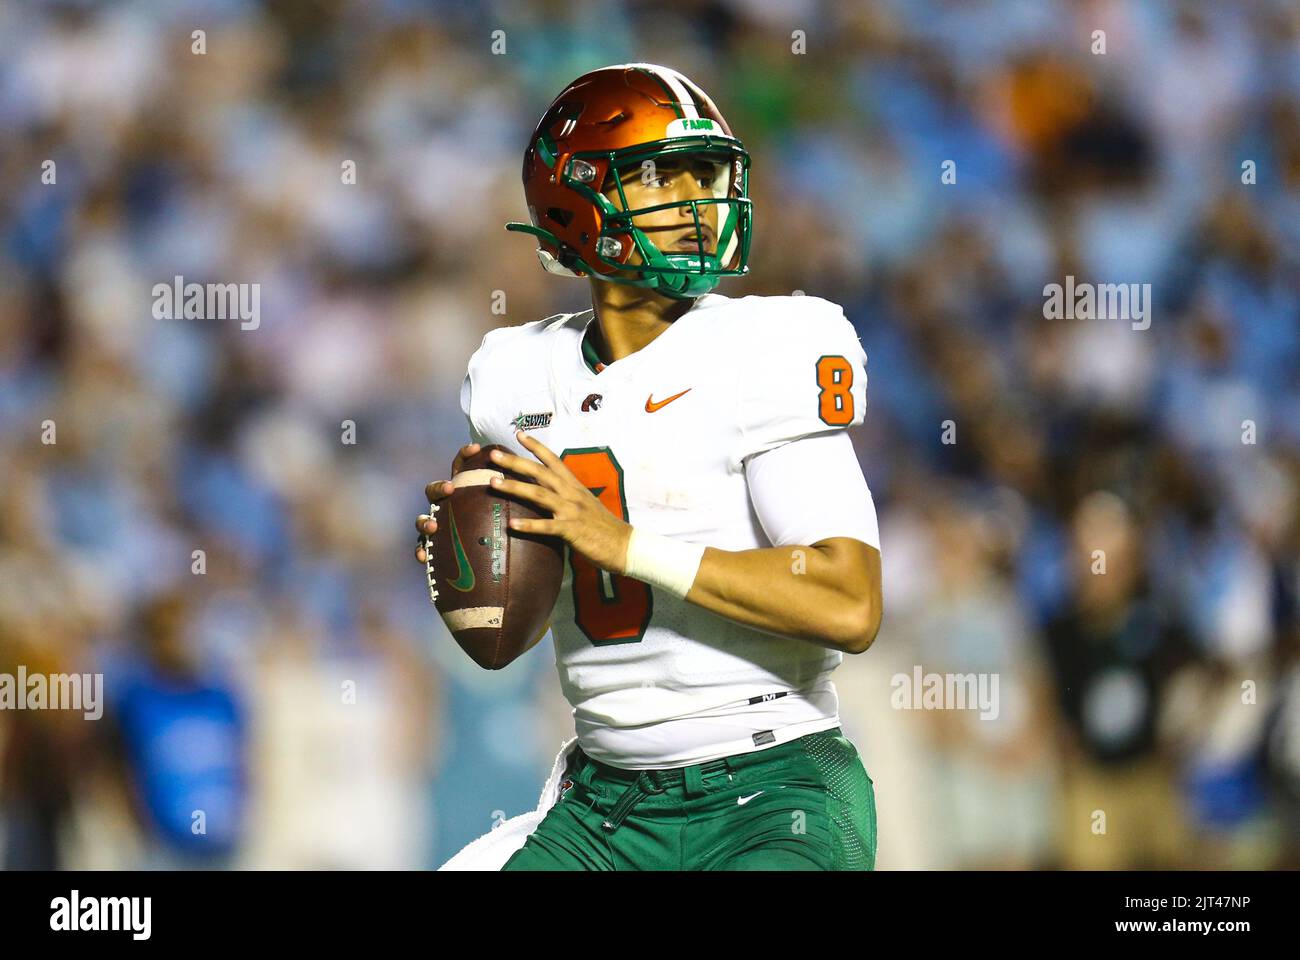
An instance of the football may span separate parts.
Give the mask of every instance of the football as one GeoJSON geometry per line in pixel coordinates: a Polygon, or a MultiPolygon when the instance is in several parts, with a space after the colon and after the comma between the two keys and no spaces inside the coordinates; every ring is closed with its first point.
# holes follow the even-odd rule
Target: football
{"type": "Polygon", "coordinates": [[[557,598],[563,576],[564,542],[556,538],[522,533],[508,529],[511,518],[549,518],[530,504],[501,495],[490,486],[491,478],[501,476],[524,482],[533,482],[498,466],[489,460],[491,450],[508,448],[490,444],[465,461],[461,472],[452,477],[455,492],[430,507],[438,529],[426,542],[429,585],[434,604],[458,644],[482,668],[496,670],[509,664],[527,649],[543,631],[557,598]]]}

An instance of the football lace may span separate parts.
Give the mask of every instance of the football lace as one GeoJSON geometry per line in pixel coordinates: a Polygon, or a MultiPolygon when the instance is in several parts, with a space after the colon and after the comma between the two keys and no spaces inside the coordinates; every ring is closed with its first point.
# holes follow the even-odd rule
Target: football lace
{"type": "MultiPolygon", "coordinates": [[[[422,533],[420,537],[420,543],[426,554],[425,564],[428,590],[431,604],[436,604],[439,594],[437,589],[433,556],[433,543],[431,535],[422,533]]],[[[439,510],[438,505],[431,503],[429,507],[429,514],[432,518],[439,510]]]]}

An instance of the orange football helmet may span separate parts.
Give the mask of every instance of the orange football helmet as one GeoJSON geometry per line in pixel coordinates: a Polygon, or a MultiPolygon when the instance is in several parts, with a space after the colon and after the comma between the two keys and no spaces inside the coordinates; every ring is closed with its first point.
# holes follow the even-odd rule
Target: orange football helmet
{"type": "Polygon", "coordinates": [[[538,257],[547,272],[647,287],[676,298],[694,298],[710,291],[722,277],[747,274],[752,217],[748,188],[749,155],[711,99],[697,85],[675,70],[645,62],[603,67],[579,77],[556,98],[536,126],[524,156],[522,175],[531,224],[509,222],[505,229],[533,234],[539,239],[538,257]],[[715,165],[709,197],[629,209],[622,181],[629,169],[653,170],[653,164],[666,157],[708,161],[715,165]],[[633,221],[644,213],[689,206],[694,220],[695,249],[661,251],[633,221]],[[710,204],[719,205],[715,249],[706,250],[700,208],[710,204]],[[621,206],[616,206],[602,192],[616,187],[621,206]]]}

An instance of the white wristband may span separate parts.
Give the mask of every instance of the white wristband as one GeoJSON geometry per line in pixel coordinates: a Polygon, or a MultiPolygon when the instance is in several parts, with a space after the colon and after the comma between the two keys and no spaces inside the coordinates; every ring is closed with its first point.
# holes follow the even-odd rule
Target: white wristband
{"type": "Polygon", "coordinates": [[[626,575],[667,591],[684,599],[693,584],[706,546],[643,531],[633,528],[627,551],[626,575]]]}

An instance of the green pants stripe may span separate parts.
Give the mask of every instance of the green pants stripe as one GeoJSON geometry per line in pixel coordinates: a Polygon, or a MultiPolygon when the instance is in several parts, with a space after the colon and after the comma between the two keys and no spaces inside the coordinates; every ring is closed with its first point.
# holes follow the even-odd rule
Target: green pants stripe
{"type": "Polygon", "coordinates": [[[594,761],[578,749],[571,759],[562,796],[522,847],[505,863],[504,870],[872,870],[875,862],[876,820],[873,784],[853,746],[836,727],[769,748],[673,770],[625,771],[594,761]]]}

